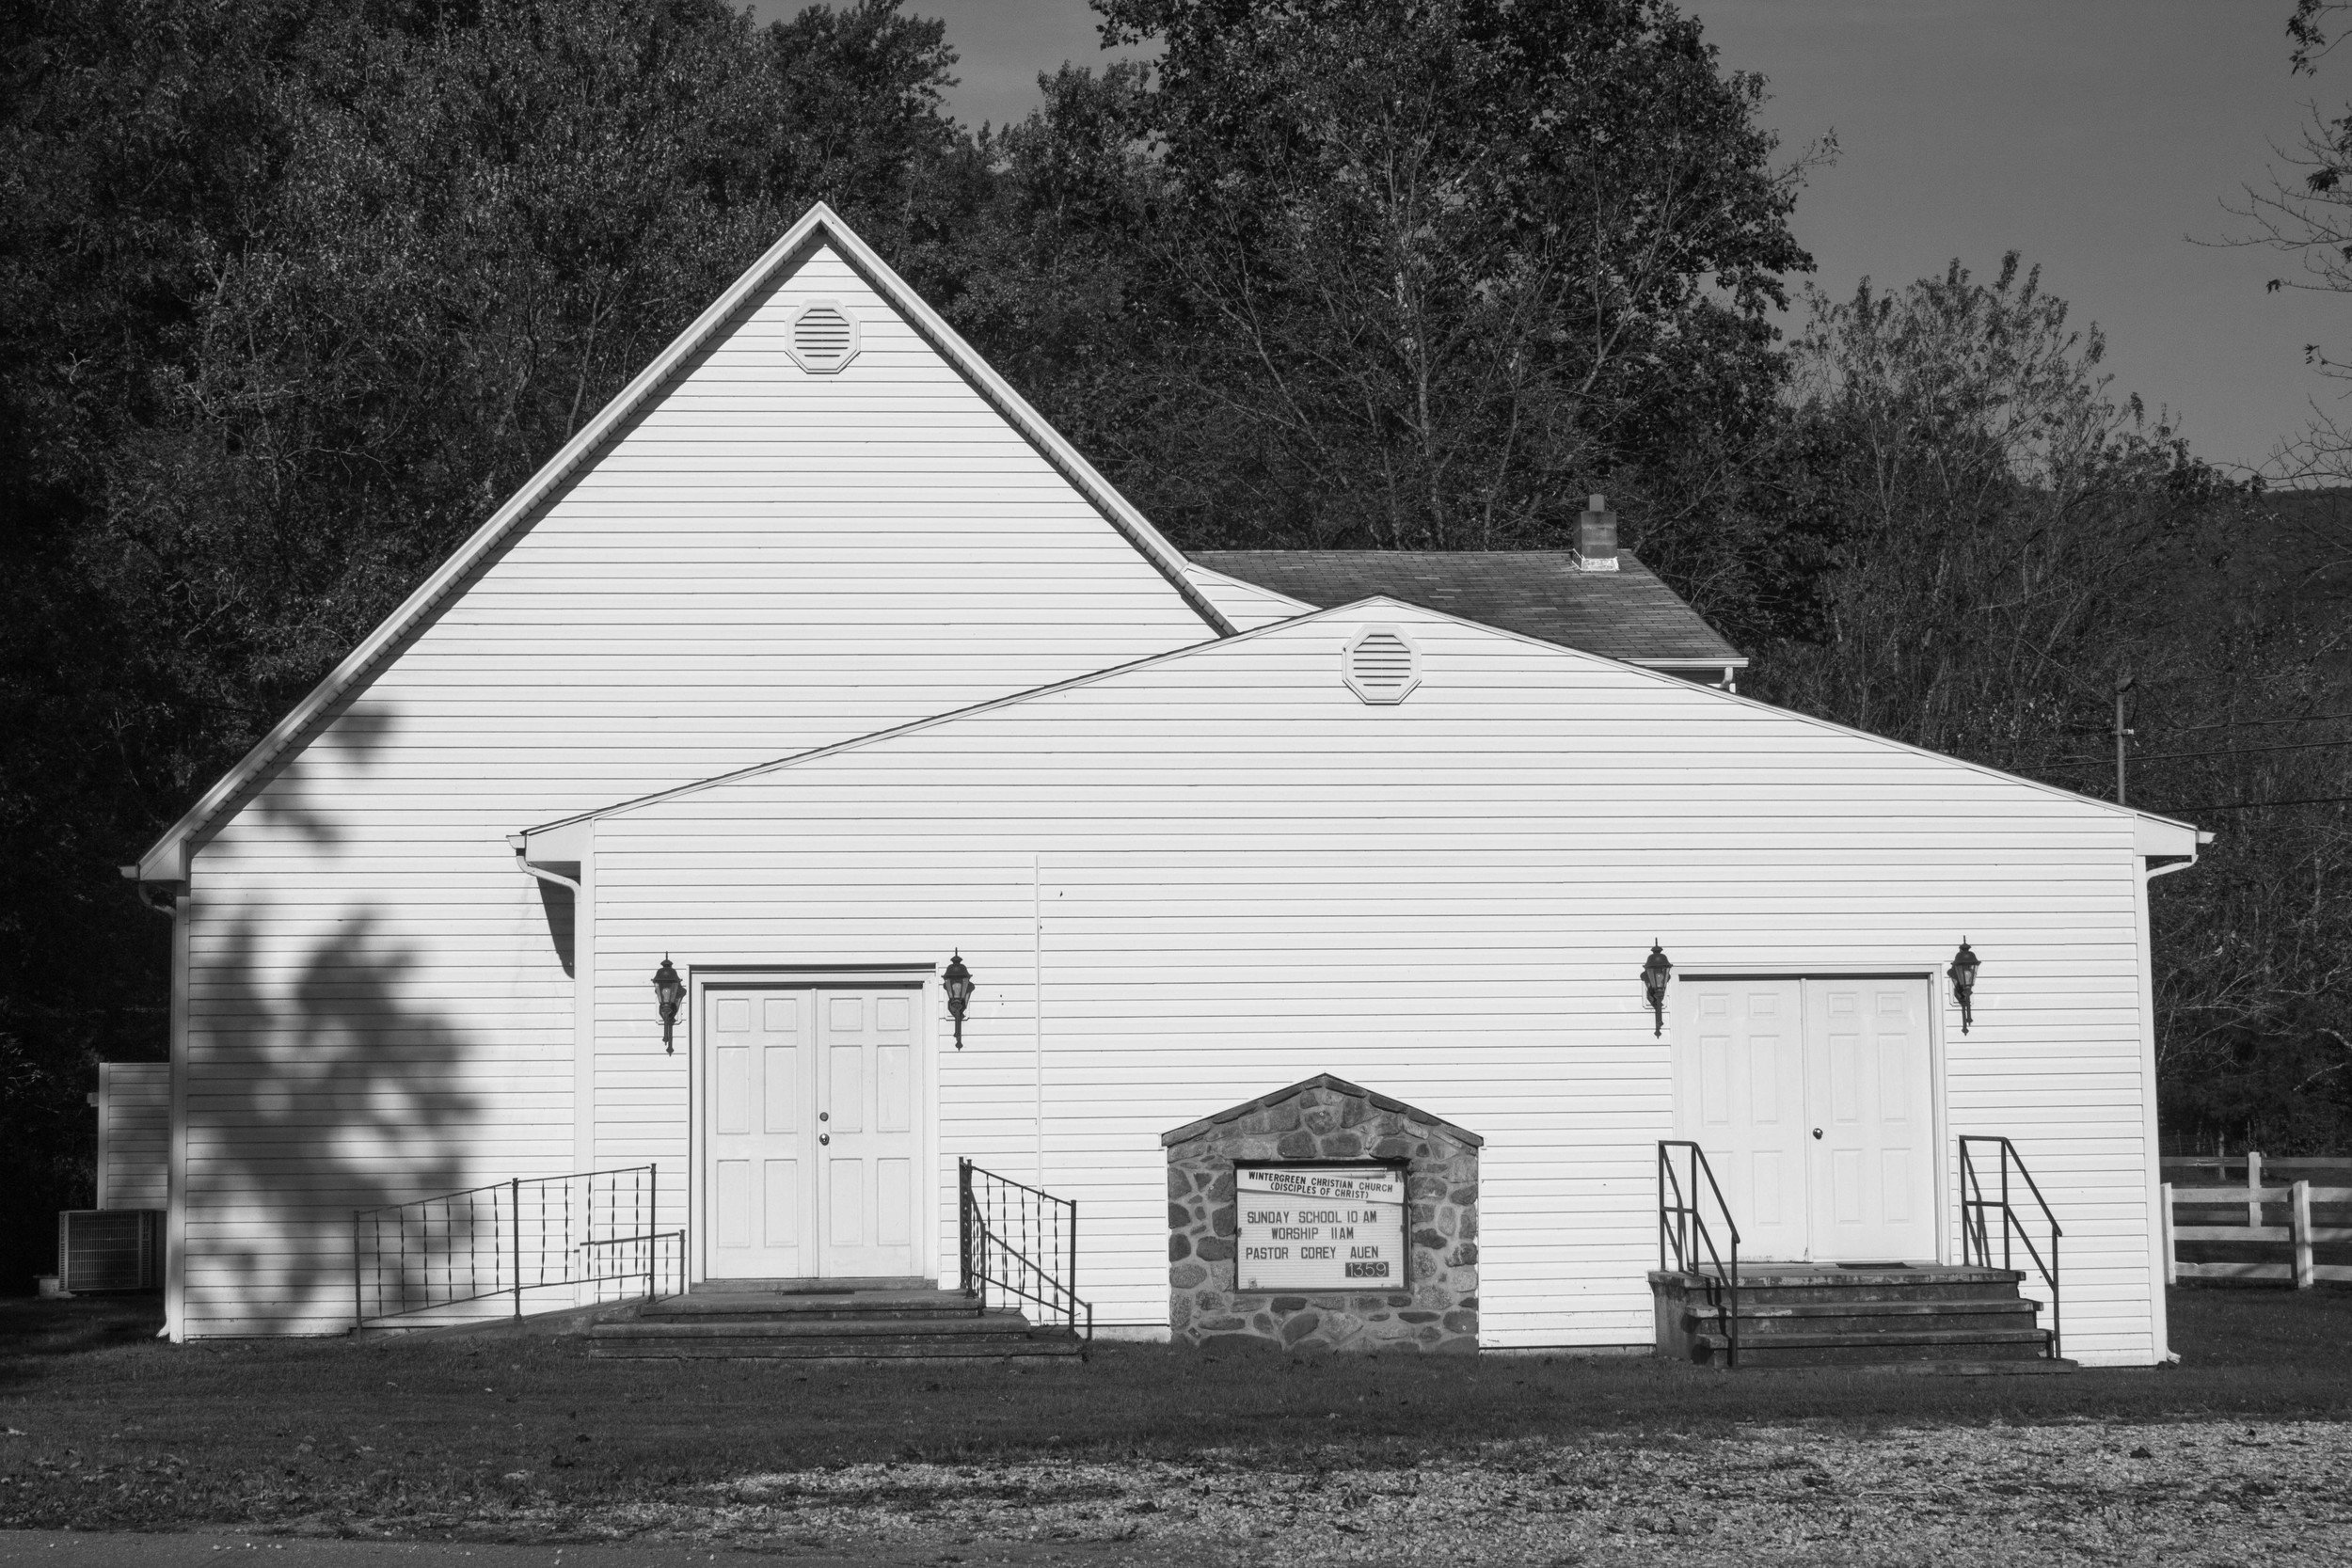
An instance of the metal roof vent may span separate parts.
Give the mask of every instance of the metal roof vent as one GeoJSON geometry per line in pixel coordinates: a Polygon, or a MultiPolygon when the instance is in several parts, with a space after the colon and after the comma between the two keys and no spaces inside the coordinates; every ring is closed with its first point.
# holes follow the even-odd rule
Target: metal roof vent
{"type": "Polygon", "coordinates": [[[1391,705],[1401,703],[1418,684],[1421,677],[1417,650],[1392,627],[1369,626],[1343,648],[1343,672],[1346,685],[1366,704],[1391,705]]]}
{"type": "Polygon", "coordinates": [[[791,357],[805,372],[819,374],[836,372],[855,357],[861,346],[858,322],[832,300],[813,300],[803,306],[790,322],[788,341],[791,357]]]}

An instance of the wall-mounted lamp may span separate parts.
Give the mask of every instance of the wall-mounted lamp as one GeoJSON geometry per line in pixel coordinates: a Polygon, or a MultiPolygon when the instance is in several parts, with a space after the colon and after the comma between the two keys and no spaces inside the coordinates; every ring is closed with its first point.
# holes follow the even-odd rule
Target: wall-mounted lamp
{"type": "Polygon", "coordinates": [[[1660,944],[1654,941],[1652,951],[1643,965],[1641,973],[1647,1002],[1653,1012],[1656,1022],[1654,1037],[1662,1037],[1663,1007],[1673,966],[1660,944]]]}
{"type": "Polygon", "coordinates": [[[1963,1035],[1968,1033],[1972,1021],[1972,999],[1980,962],[1964,938],[1947,973],[1962,1012],[1963,1035]]]}
{"type": "Polygon", "coordinates": [[[942,976],[947,1006],[954,1026],[954,1047],[960,1051],[962,1045],[961,1029],[974,986],[971,972],[961,958],[959,949],[952,957],[942,976]]]}
{"type": "Polygon", "coordinates": [[[658,1011],[663,1031],[665,1053],[674,1053],[673,1030],[686,988],[666,954],[651,981],[657,997],[658,1011]]]}

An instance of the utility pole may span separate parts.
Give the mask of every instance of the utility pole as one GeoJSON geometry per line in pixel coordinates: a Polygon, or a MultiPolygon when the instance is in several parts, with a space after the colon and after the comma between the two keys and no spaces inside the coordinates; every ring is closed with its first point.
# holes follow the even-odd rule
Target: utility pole
{"type": "Polygon", "coordinates": [[[2133,687],[2134,677],[2127,673],[2118,677],[2115,688],[2114,733],[2117,802],[2121,805],[2127,803],[2126,780],[2126,742],[2134,732],[2125,725],[2126,694],[2133,687]]]}

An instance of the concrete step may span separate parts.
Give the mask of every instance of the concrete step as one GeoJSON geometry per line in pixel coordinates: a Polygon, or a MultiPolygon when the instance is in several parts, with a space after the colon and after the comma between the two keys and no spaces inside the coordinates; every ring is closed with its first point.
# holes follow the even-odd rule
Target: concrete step
{"type": "Polygon", "coordinates": [[[590,1358],[620,1358],[909,1361],[1082,1355],[1086,1347],[1080,1339],[1063,1330],[1014,1338],[1003,1336],[976,1337],[931,1335],[893,1338],[875,1337],[791,1339],[660,1338],[591,1340],[590,1358]]]}
{"type": "MultiPolygon", "coordinates": [[[[1790,1369],[1879,1370],[1900,1369],[1926,1374],[1944,1368],[1966,1369],[2003,1366],[2029,1369],[2050,1362],[2044,1345],[1957,1349],[1953,1347],[1921,1347],[1869,1350],[1861,1346],[1790,1348],[1749,1344],[1740,1348],[1739,1369],[1741,1372],[1790,1369]]],[[[1719,1367],[1729,1367],[1727,1353],[1717,1352],[1700,1364],[1719,1367]]]]}
{"type": "Polygon", "coordinates": [[[1748,1261],[1741,1264],[1739,1276],[1743,1289],[1752,1284],[1772,1286],[1825,1286],[1847,1288],[1932,1282],[1946,1284],[2018,1284],[2026,1277],[2023,1271],[1969,1266],[1915,1264],[1871,1265],[1776,1263],[1769,1261],[1748,1261]]]}
{"type": "Polygon", "coordinates": [[[587,1333],[589,1355],[596,1358],[681,1358],[879,1360],[995,1358],[1084,1354],[1084,1344],[1064,1328],[1037,1328],[1018,1310],[983,1310],[977,1299],[929,1285],[887,1280],[869,1290],[845,1291],[830,1280],[823,1290],[750,1288],[739,1282],[647,1305],[628,1318],[596,1323],[587,1333]]]}
{"type": "MultiPolygon", "coordinates": [[[[1738,1281],[1743,1310],[1750,1303],[1781,1305],[1854,1301],[2015,1300],[2025,1276],[2017,1271],[1935,1267],[1895,1269],[1836,1269],[1812,1265],[1742,1265],[1738,1281]]],[[[1653,1292],[1708,1299],[1720,1292],[1720,1284],[1708,1277],[1668,1271],[1650,1275],[1653,1292]]]]}
{"type": "Polygon", "coordinates": [[[887,1319],[901,1321],[967,1321],[981,1314],[977,1300],[956,1291],[929,1291],[898,1292],[761,1294],[749,1292],[692,1293],[649,1305],[639,1316],[646,1321],[729,1321],[887,1319]]]}
{"type": "Polygon", "coordinates": [[[1020,1313],[993,1313],[927,1322],[889,1318],[860,1319],[784,1317],[707,1321],[643,1318],[597,1323],[587,1332],[591,1341],[656,1338],[691,1339],[800,1340],[835,1338],[1015,1337],[1031,1333],[1031,1324],[1020,1313]]]}
{"type": "Polygon", "coordinates": [[[927,1276],[873,1276],[864,1277],[737,1279],[705,1280],[690,1287],[693,1297],[723,1295],[829,1295],[887,1293],[937,1294],[940,1287],[927,1276]]]}
{"type": "Polygon", "coordinates": [[[1742,1351],[1741,1373],[1770,1374],[1776,1371],[1816,1373],[1824,1370],[1927,1377],[2045,1376],[2069,1374],[2078,1370],[2077,1362],[2042,1356],[2011,1360],[1816,1361],[1772,1360],[1758,1362],[1742,1351]]]}
{"type": "MultiPolygon", "coordinates": [[[[1903,1334],[1839,1335],[1784,1335],[1760,1338],[1742,1337],[1739,1346],[1739,1365],[1742,1370],[1776,1367],[1868,1367],[1910,1363],[1963,1365],[2035,1361],[2048,1358],[2047,1336],[2038,1329],[1978,1331],[1935,1331],[1903,1334]]],[[[1692,1338],[1692,1358],[1706,1365],[1729,1366],[1731,1342],[1722,1334],[1703,1334],[1692,1338]]]]}
{"type": "MultiPolygon", "coordinates": [[[[1901,1302],[1869,1301],[1750,1306],[1743,1293],[1737,1319],[1741,1336],[1756,1338],[1825,1334],[1871,1337],[1923,1330],[1972,1331],[2010,1327],[2032,1329],[2038,1317],[2035,1304],[2025,1300],[1901,1302]]],[[[1683,1314],[1687,1333],[1722,1333],[1729,1314],[1722,1307],[1692,1307],[1683,1314]]]]}
{"type": "Polygon", "coordinates": [[[2039,1355],[2025,1359],[1984,1361],[1948,1361],[1939,1360],[1866,1365],[1862,1370],[1907,1373],[1915,1375],[1993,1376],[1998,1375],[2014,1376],[2062,1375],[2078,1370],[2079,1363],[2069,1359],[2039,1355]]]}
{"type": "MultiPolygon", "coordinates": [[[[1911,1328],[1859,1334],[1832,1332],[1781,1333],[1771,1336],[1769,1342],[1779,1348],[1857,1348],[1876,1353],[1902,1347],[1979,1346],[2019,1344],[2039,1347],[2046,1344],[2046,1335],[2039,1328],[1970,1327],[1955,1329],[1934,1328],[1911,1328]]],[[[1728,1337],[1718,1331],[1696,1335],[1694,1342],[1709,1348],[1728,1344],[1728,1337]]],[[[1742,1351],[1761,1341],[1742,1336],[1742,1351]]]]}

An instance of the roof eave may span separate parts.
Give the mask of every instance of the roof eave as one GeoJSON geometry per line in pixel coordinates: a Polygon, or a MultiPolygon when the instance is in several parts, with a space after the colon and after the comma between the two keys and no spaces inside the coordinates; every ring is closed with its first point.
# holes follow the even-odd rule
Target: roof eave
{"type": "MultiPolygon", "coordinates": [[[[1372,609],[1414,611],[1549,652],[1594,659],[1660,676],[1686,689],[1960,768],[2078,805],[2190,833],[2192,845],[2210,845],[2214,835],[2185,822],[2149,813],[1790,708],[1781,707],[1717,687],[1687,682],[1670,671],[1652,668],[1389,596],[1374,595],[1262,626],[1226,640],[1171,650],[906,723],[580,813],[527,829],[524,835],[536,854],[545,835],[576,830],[582,824],[671,800],[731,783],[884,743],[949,723],[1240,643],[1280,634],[1308,623],[1372,609]]],[[[569,846],[585,841],[568,838],[559,842],[569,846]]]]}

